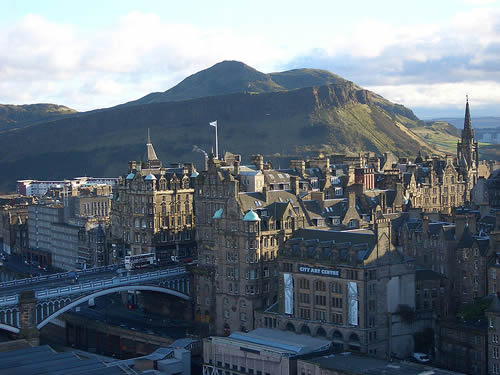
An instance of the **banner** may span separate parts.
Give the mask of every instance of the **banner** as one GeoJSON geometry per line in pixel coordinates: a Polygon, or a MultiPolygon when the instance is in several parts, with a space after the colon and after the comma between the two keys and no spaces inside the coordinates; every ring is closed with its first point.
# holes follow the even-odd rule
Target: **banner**
{"type": "Polygon", "coordinates": [[[358,326],[358,297],[357,282],[349,282],[348,285],[348,324],[355,326],[358,326]]]}
{"type": "Polygon", "coordinates": [[[284,273],[284,281],[285,303],[285,314],[288,314],[292,315],[293,313],[293,279],[292,274],[286,273],[284,273]]]}

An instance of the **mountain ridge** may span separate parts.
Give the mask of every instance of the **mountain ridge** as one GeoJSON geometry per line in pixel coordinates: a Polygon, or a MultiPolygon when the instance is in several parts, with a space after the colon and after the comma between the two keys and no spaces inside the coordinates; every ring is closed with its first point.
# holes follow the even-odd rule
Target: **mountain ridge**
{"type": "Polygon", "coordinates": [[[165,161],[196,162],[200,168],[204,162],[201,154],[193,152],[194,145],[209,151],[214,145],[214,129],[207,124],[218,119],[220,154],[227,151],[241,154],[247,160],[252,154],[261,153],[268,159],[285,164],[287,159],[311,157],[320,152],[327,154],[372,151],[380,154],[389,151],[401,156],[412,156],[422,149],[428,153],[435,152],[411,130],[423,124],[409,108],[391,102],[381,96],[329,72],[312,69],[301,69],[265,74],[239,62],[223,62],[189,77],[168,91],[179,100],[161,101],[145,104],[124,105],[75,114],[22,129],[6,132],[0,138],[0,159],[4,167],[0,171],[0,189],[12,189],[16,180],[29,178],[42,179],[58,179],[84,175],[113,176],[125,173],[128,160],[139,160],[144,153],[147,128],[151,129],[151,135],[158,157],[165,161]],[[187,99],[191,95],[200,97],[187,99]],[[241,90],[234,93],[226,91],[241,90]]]}
{"type": "Polygon", "coordinates": [[[189,100],[209,96],[215,96],[242,92],[259,93],[285,91],[308,87],[351,82],[325,70],[313,69],[295,69],[283,72],[265,74],[241,62],[232,60],[225,60],[185,78],[178,84],[164,92],[154,92],[136,100],[125,103],[118,106],[126,106],[159,102],[180,101],[189,100]]]}
{"type": "Polygon", "coordinates": [[[0,132],[14,130],[12,129],[20,128],[42,122],[48,121],[65,116],[76,114],[78,112],[66,106],[49,103],[38,103],[36,104],[15,105],[9,104],[0,104],[0,132]]]}

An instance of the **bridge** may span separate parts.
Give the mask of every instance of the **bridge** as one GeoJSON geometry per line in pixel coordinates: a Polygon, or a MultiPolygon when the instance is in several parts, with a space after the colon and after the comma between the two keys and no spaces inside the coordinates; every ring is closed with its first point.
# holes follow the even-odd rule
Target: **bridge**
{"type": "Polygon", "coordinates": [[[83,303],[88,302],[92,303],[95,298],[108,294],[125,291],[151,291],[165,293],[186,300],[190,299],[190,285],[189,274],[184,267],[177,267],[128,271],[121,269],[117,266],[109,266],[74,272],[68,272],[0,283],[0,329],[19,334],[36,345],[38,341],[38,331],[53,319],[67,311],[83,303]]]}

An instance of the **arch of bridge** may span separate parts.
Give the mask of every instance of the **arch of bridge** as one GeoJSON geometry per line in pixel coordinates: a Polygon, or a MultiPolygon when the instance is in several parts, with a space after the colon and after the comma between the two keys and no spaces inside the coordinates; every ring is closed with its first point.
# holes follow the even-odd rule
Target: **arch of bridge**
{"type": "Polygon", "coordinates": [[[42,328],[53,319],[74,307],[75,307],[94,298],[102,296],[113,293],[125,291],[133,291],[137,290],[142,291],[151,291],[163,293],[172,295],[181,298],[185,300],[189,300],[191,298],[187,295],[174,290],[161,287],[146,285],[131,285],[129,286],[123,286],[115,287],[98,291],[79,298],[66,305],[38,323],[36,327],[40,330],[42,328]]]}

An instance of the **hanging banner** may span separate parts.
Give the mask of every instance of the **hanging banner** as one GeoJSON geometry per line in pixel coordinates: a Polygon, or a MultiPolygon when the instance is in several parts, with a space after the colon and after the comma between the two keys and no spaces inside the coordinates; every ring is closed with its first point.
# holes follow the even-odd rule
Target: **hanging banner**
{"type": "Polygon", "coordinates": [[[284,283],[285,305],[285,314],[289,314],[292,315],[293,313],[293,279],[292,274],[286,273],[284,273],[284,283]]]}
{"type": "Polygon", "coordinates": [[[358,297],[357,282],[349,282],[348,285],[348,324],[355,326],[358,326],[358,297]]]}

